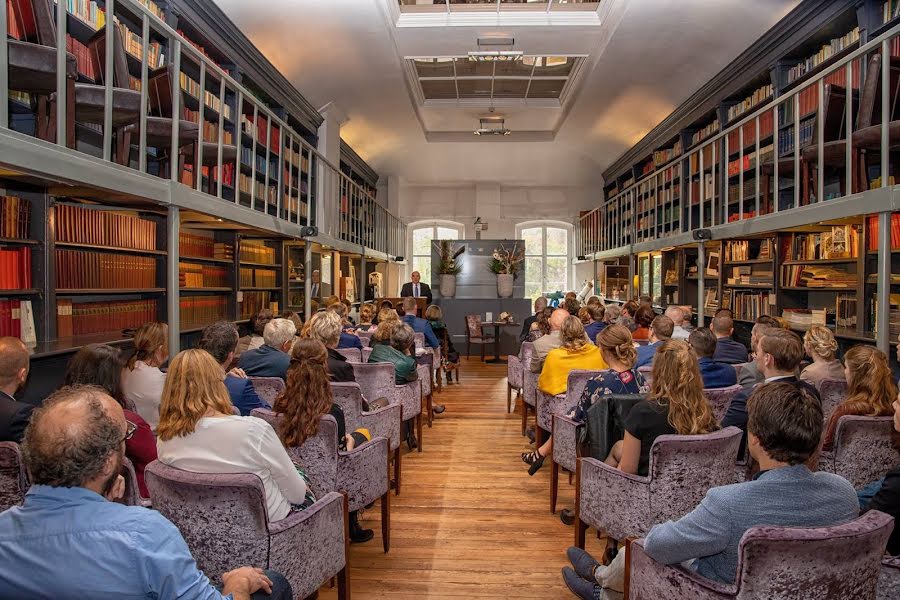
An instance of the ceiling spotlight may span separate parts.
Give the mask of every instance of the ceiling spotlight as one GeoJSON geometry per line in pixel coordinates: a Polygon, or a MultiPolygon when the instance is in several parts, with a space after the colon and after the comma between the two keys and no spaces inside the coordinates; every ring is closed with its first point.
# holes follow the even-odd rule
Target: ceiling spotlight
{"type": "Polygon", "coordinates": [[[500,116],[486,116],[479,119],[479,128],[472,132],[476,135],[502,135],[506,136],[511,134],[511,131],[505,127],[505,119],[500,116]]]}

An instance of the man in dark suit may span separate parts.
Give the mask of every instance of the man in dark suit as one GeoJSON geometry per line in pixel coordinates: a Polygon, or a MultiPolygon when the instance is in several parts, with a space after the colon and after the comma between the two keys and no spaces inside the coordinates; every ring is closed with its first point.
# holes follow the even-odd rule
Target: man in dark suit
{"type": "MultiPolygon", "coordinates": [[[[231,321],[219,321],[206,327],[202,332],[198,347],[207,351],[227,370],[234,357],[234,352],[239,338],[237,329],[231,321]]],[[[261,399],[256,392],[251,382],[242,369],[236,368],[226,372],[224,383],[229,393],[233,406],[238,408],[242,416],[249,416],[252,410],[256,408],[271,408],[269,404],[261,399]]]]}
{"type": "Polygon", "coordinates": [[[20,339],[13,337],[1,337],[0,342],[0,441],[21,442],[25,429],[29,423],[34,406],[29,404],[16,401],[13,396],[24,384],[27,378],[29,370],[29,351],[20,339]]]}
{"type": "Polygon", "coordinates": [[[737,382],[736,372],[733,366],[713,360],[718,340],[709,328],[702,327],[693,331],[689,336],[688,341],[698,358],[699,367],[704,389],[734,386],[737,382]]]}
{"type": "Polygon", "coordinates": [[[721,312],[713,318],[711,325],[711,329],[717,338],[716,354],[712,357],[716,361],[731,364],[747,363],[749,358],[747,348],[742,344],[732,339],[733,329],[733,320],[729,313],[721,312]]]}
{"type": "Polygon", "coordinates": [[[256,377],[279,377],[286,380],[287,372],[291,360],[289,355],[296,333],[296,327],[291,320],[278,318],[271,321],[265,326],[263,335],[265,344],[257,349],[248,351],[241,355],[238,366],[249,376],[256,377]]]}
{"type": "Polygon", "coordinates": [[[331,295],[331,288],[330,284],[321,282],[321,274],[319,270],[313,270],[311,274],[311,298],[317,299],[326,298],[331,295]]]}
{"type": "Polygon", "coordinates": [[[524,342],[530,331],[532,324],[536,322],[538,314],[539,314],[548,306],[548,302],[547,298],[543,296],[539,296],[534,302],[534,314],[525,319],[523,323],[523,327],[519,339],[520,343],[524,342]]]}
{"type": "MultiPolygon", "coordinates": [[[[411,275],[411,282],[405,283],[402,287],[400,296],[417,298],[422,297],[426,299],[426,303],[431,305],[433,296],[429,285],[420,281],[421,277],[420,273],[418,271],[414,271],[411,275]]],[[[412,312],[416,311],[414,307],[412,312]]]]}

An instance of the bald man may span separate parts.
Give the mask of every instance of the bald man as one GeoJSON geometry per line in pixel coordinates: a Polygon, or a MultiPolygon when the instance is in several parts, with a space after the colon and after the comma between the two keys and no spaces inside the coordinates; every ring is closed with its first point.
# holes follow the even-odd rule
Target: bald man
{"type": "Polygon", "coordinates": [[[421,282],[421,274],[417,271],[413,271],[411,274],[411,282],[405,283],[402,287],[400,296],[417,298],[421,297],[425,298],[428,305],[432,304],[432,292],[429,285],[427,283],[421,282]]]}
{"type": "Polygon", "coordinates": [[[224,587],[220,593],[198,569],[179,530],[158,512],[113,502],[124,494],[125,483],[121,473],[126,441],[134,431],[120,407],[102,388],[91,386],[70,386],[53,393],[35,413],[25,435],[22,452],[33,483],[22,504],[0,514],[0,565],[0,599],[11,598],[187,598],[209,600],[223,600],[224,596],[237,600],[291,598],[290,586],[280,575],[244,566],[222,575],[224,587]]]}
{"type": "Polygon", "coordinates": [[[686,341],[690,335],[690,331],[685,326],[685,314],[682,308],[674,305],[671,305],[666,308],[665,315],[673,321],[673,328],[672,339],[684,340],[686,341]]]}
{"type": "Polygon", "coordinates": [[[19,338],[11,337],[1,337],[0,342],[0,441],[20,442],[31,417],[34,406],[14,400],[14,395],[24,384],[28,376],[30,355],[27,348],[19,338]]]}
{"type": "Polygon", "coordinates": [[[531,361],[531,370],[536,373],[540,373],[545,359],[550,350],[560,347],[561,343],[560,331],[562,324],[570,314],[566,309],[558,308],[552,314],[549,320],[550,329],[550,333],[536,339],[533,343],[534,348],[531,361]]]}

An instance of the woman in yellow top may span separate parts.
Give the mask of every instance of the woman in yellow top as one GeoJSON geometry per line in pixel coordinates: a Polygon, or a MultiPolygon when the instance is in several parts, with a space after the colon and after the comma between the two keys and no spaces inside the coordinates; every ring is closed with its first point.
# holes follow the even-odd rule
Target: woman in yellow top
{"type": "Polygon", "coordinates": [[[551,350],[545,360],[538,382],[538,386],[541,391],[551,395],[566,393],[568,375],[570,371],[578,369],[589,370],[600,370],[608,368],[598,348],[589,341],[585,335],[584,328],[579,318],[575,316],[569,316],[564,321],[560,331],[561,347],[551,350]]]}

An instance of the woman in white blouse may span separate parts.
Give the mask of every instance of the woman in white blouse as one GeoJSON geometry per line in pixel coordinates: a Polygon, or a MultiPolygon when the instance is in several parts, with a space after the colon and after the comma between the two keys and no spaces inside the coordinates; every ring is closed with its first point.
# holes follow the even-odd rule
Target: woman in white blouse
{"type": "Polygon", "coordinates": [[[210,354],[203,350],[192,349],[181,352],[172,360],[164,389],[157,435],[158,460],[175,468],[201,473],[254,473],[261,479],[265,490],[268,516],[271,522],[285,518],[293,508],[308,504],[306,483],[296,469],[273,428],[262,419],[234,415],[228,392],[223,382],[225,372],[210,354]]]}
{"type": "Polygon", "coordinates": [[[166,376],[160,369],[168,357],[168,329],[166,324],[161,322],[148,322],[138,329],[134,338],[135,353],[128,362],[122,374],[122,388],[125,399],[134,404],[137,412],[150,426],[155,433],[159,420],[159,408],[166,376]]]}

